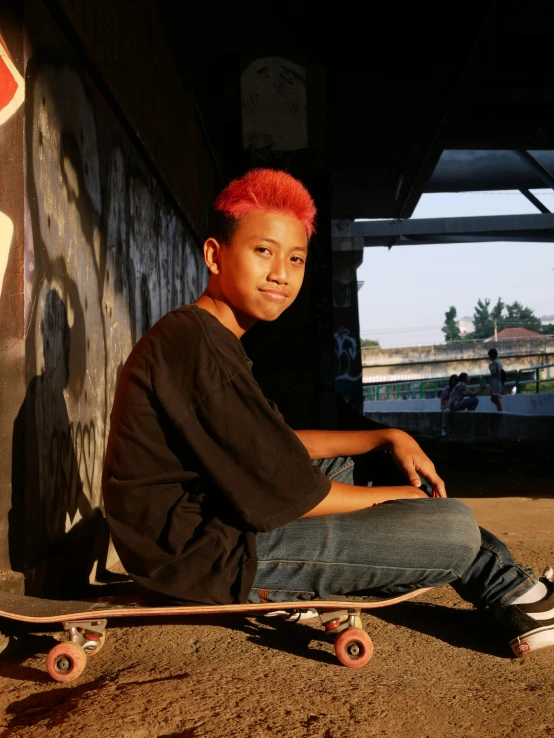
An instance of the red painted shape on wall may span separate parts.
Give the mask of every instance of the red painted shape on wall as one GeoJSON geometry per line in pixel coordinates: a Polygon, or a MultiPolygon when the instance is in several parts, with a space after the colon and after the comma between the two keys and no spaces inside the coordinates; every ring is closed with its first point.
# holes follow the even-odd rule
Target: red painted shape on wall
{"type": "Polygon", "coordinates": [[[19,107],[23,101],[24,97],[24,81],[14,64],[3,41],[0,38],[0,125],[7,121],[19,107]]]}

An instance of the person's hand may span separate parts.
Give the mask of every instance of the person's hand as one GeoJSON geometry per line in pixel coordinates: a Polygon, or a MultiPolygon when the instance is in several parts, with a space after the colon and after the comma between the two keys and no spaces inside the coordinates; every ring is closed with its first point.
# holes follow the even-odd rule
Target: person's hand
{"type": "Polygon", "coordinates": [[[438,475],[432,462],[413,438],[403,431],[397,430],[390,430],[389,448],[398,467],[402,470],[413,487],[421,487],[420,473],[428,481],[432,488],[432,497],[447,497],[444,481],[438,475]]]}

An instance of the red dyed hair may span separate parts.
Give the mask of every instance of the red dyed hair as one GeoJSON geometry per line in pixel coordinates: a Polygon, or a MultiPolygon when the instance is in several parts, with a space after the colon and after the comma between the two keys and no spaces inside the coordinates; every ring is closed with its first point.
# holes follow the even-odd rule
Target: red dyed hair
{"type": "Polygon", "coordinates": [[[251,169],[241,177],[231,181],[219,195],[214,202],[214,210],[226,218],[233,219],[237,224],[241,217],[250,212],[263,212],[280,213],[298,218],[304,225],[309,239],[315,230],[314,222],[317,211],[313,199],[303,184],[289,174],[281,170],[265,169],[251,169]]]}

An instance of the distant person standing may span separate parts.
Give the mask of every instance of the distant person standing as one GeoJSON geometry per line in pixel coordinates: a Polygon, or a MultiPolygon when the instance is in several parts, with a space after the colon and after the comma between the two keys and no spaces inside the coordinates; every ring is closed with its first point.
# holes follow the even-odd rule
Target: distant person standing
{"type": "Polygon", "coordinates": [[[452,389],[449,396],[449,409],[451,412],[464,410],[475,411],[479,401],[476,395],[480,393],[482,389],[481,387],[474,390],[469,389],[469,377],[467,373],[463,372],[459,375],[457,384],[452,389]]]}
{"type": "Polygon", "coordinates": [[[450,376],[447,386],[443,390],[440,396],[440,403],[442,414],[442,436],[447,436],[447,422],[450,411],[449,406],[449,398],[452,390],[458,382],[458,375],[454,374],[450,376]]]}
{"type": "Polygon", "coordinates": [[[499,411],[503,411],[501,400],[504,372],[502,364],[498,356],[497,349],[493,348],[489,350],[488,355],[491,360],[489,366],[490,376],[489,385],[490,399],[499,411]]]}

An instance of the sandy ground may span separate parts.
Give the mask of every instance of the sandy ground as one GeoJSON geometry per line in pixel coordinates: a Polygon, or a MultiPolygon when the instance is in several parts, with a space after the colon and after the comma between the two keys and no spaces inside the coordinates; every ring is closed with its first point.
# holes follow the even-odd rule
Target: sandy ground
{"type": "MultiPolygon", "coordinates": [[[[264,738],[271,736],[332,738],[364,738],[374,736],[443,738],[477,736],[541,738],[554,735],[554,648],[515,660],[488,614],[471,609],[447,586],[416,600],[362,617],[376,649],[371,662],[357,671],[337,664],[332,646],[316,618],[296,625],[267,619],[214,616],[175,623],[154,621],[108,627],[106,644],[77,681],[66,686],[51,681],[45,669],[45,655],[55,642],[53,634],[28,635],[12,641],[0,660],[0,736],[79,738],[264,738]]],[[[539,569],[554,561],[554,477],[539,453],[524,448],[519,458],[511,446],[500,455],[495,448],[479,450],[473,475],[460,457],[460,447],[431,444],[439,469],[449,483],[450,492],[471,504],[480,522],[508,540],[517,558],[539,569]]]]}

